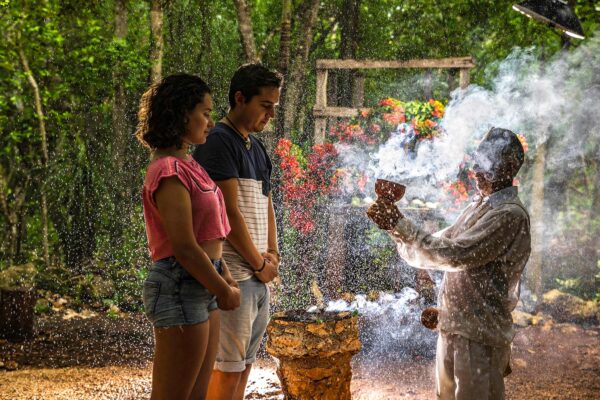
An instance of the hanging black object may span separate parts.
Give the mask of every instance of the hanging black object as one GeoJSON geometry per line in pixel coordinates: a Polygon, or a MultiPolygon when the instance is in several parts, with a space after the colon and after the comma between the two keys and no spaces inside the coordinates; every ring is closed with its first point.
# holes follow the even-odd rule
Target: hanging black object
{"type": "Polygon", "coordinates": [[[557,28],[565,32],[569,36],[579,39],[584,39],[584,33],[579,20],[575,14],[570,8],[566,2],[562,0],[529,0],[513,5],[513,9],[522,13],[527,16],[557,28]]]}

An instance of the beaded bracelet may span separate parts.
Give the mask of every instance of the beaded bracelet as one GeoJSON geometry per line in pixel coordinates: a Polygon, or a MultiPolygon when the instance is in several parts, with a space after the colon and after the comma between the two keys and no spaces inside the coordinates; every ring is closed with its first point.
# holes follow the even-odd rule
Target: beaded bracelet
{"type": "Polygon", "coordinates": [[[260,269],[256,270],[254,270],[254,273],[259,273],[263,271],[266,265],[266,259],[263,259],[263,263],[260,269]]]}

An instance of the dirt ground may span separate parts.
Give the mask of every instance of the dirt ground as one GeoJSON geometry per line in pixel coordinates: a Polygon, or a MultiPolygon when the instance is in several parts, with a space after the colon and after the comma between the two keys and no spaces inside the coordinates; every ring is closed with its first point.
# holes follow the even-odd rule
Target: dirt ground
{"type": "MultiPolygon", "coordinates": [[[[150,326],[141,315],[133,314],[123,318],[114,319],[98,316],[86,319],[74,318],[64,320],[64,314],[43,318],[38,321],[37,334],[34,340],[18,344],[0,341],[0,400],[39,399],[143,399],[149,397],[151,377],[152,335],[150,326]]],[[[512,362],[513,372],[506,380],[507,399],[600,399],[600,328],[557,323],[548,320],[538,325],[520,329],[514,342],[512,362]]],[[[434,360],[420,357],[411,359],[390,357],[385,360],[375,360],[360,354],[354,360],[352,389],[353,399],[433,399],[434,375],[434,360]]],[[[275,371],[275,362],[265,357],[258,362],[250,378],[247,399],[283,399],[275,371]]]]}

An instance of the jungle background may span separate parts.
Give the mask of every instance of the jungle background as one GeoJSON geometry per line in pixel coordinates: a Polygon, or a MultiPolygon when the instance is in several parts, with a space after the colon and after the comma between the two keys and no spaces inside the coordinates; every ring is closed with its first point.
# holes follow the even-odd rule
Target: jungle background
{"type": "MultiPolygon", "coordinates": [[[[345,58],[398,60],[472,56],[477,64],[470,81],[483,87],[489,86],[498,61],[505,59],[515,47],[526,48],[541,60],[548,60],[560,52],[572,52],[583,42],[569,39],[511,9],[513,1],[462,0],[438,2],[411,0],[122,0],[110,1],[38,0],[6,0],[0,1],[0,192],[0,271],[24,264],[42,298],[64,297],[75,310],[87,305],[117,317],[119,311],[141,311],[141,286],[150,262],[146,244],[140,190],[149,155],[134,138],[138,102],[145,89],[162,76],[180,72],[198,74],[210,84],[215,98],[215,120],[227,113],[227,91],[231,75],[240,64],[258,60],[284,74],[285,84],[276,120],[262,138],[273,153],[280,138],[289,139],[308,150],[313,144],[315,88],[315,60],[345,58]]],[[[549,231],[544,240],[556,251],[541,255],[543,292],[556,287],[589,300],[598,298],[600,231],[600,144],[596,132],[579,140],[588,141],[577,168],[546,167],[532,148],[522,174],[525,178],[523,197],[528,206],[532,203],[531,179],[535,165],[542,165],[542,193],[546,197],[544,219],[566,221],[559,238],[549,231]]],[[[456,73],[436,73],[425,79],[422,71],[367,71],[365,81],[365,105],[374,105],[385,96],[408,100],[448,99],[450,91],[458,86],[456,73]]],[[[277,183],[274,192],[279,219],[284,262],[281,267],[282,285],[303,279],[307,289],[303,256],[302,233],[289,224],[277,183]]],[[[350,106],[353,90],[353,71],[330,74],[329,95],[330,102],[350,106]]],[[[592,36],[600,25],[599,1],[570,0],[587,34],[592,36]]],[[[346,290],[393,290],[381,274],[362,274],[357,286],[346,290]]],[[[386,269],[394,247],[378,244],[366,258],[369,264],[386,269]]],[[[310,303],[310,291],[288,285],[287,293],[297,293],[302,299],[287,302],[285,308],[310,303]]],[[[50,312],[52,300],[36,304],[37,313],[50,312]]],[[[312,247],[323,248],[323,240],[310,241],[312,247]]],[[[550,155],[554,143],[548,142],[543,151],[550,155]]],[[[310,258],[320,269],[318,253],[310,258]]],[[[274,178],[278,184],[282,172],[276,169],[274,178]]]]}
{"type": "MultiPolygon", "coordinates": [[[[140,192],[149,154],[134,138],[139,98],[150,84],[169,74],[184,72],[201,75],[213,89],[216,121],[226,113],[229,78],[240,64],[258,60],[284,74],[285,81],[277,117],[261,136],[274,160],[274,192],[282,251],[281,283],[275,286],[273,308],[286,309],[315,304],[314,285],[327,289],[329,247],[345,248],[346,269],[332,297],[349,300],[360,294],[373,301],[375,315],[361,315],[364,350],[353,361],[353,399],[431,398],[434,383],[432,354],[436,335],[419,325],[420,303],[394,309],[389,299],[401,292],[410,294],[416,279],[397,257],[392,242],[364,219],[364,202],[353,196],[337,196],[332,189],[336,169],[335,147],[343,138],[372,140],[374,121],[383,129],[387,113],[391,125],[399,109],[433,116],[420,122],[438,123],[459,81],[458,71],[409,70],[330,71],[327,96],[329,104],[352,107],[364,81],[364,105],[379,110],[364,120],[332,120],[326,143],[315,147],[313,109],[316,93],[315,59],[346,59],[400,60],[472,56],[476,66],[471,72],[471,83],[491,93],[508,60],[525,53],[526,64],[511,63],[522,80],[567,60],[564,85],[555,86],[576,101],[556,114],[534,116],[553,134],[540,141],[534,128],[521,131],[528,144],[525,164],[519,175],[521,197],[532,214],[536,244],[528,269],[523,297],[542,304],[512,313],[517,329],[512,358],[513,374],[507,378],[507,399],[598,398],[600,259],[600,97],[600,2],[595,0],[567,0],[581,22],[587,39],[573,40],[512,10],[512,0],[467,0],[0,0],[0,291],[34,288],[35,334],[22,342],[0,339],[0,399],[137,399],[149,396],[153,341],[152,328],[142,313],[141,290],[149,263],[140,192]],[[345,223],[345,230],[331,229],[331,216],[345,223]],[[336,214],[333,202],[351,211],[347,214],[336,214]]],[[[253,370],[246,395],[251,399],[280,399],[282,395],[272,359],[261,358],[253,370]]],[[[469,196],[464,173],[457,170],[457,186],[447,193],[450,200],[464,205],[469,196]]],[[[443,203],[436,211],[450,211],[443,203]]],[[[498,108],[506,105],[497,95],[498,108]]]]}

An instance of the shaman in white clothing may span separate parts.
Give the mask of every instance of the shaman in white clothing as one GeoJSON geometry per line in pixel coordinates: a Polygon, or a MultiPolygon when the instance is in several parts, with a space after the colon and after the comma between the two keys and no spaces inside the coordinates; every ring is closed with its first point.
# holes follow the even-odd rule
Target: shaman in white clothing
{"type": "Polygon", "coordinates": [[[505,346],[512,342],[514,331],[511,313],[515,307],[519,297],[519,281],[529,256],[531,248],[529,216],[519,199],[517,187],[509,187],[493,193],[488,197],[477,199],[467,207],[453,225],[435,234],[425,232],[406,219],[401,218],[390,233],[398,244],[398,252],[410,265],[419,268],[445,271],[438,300],[440,310],[439,325],[440,332],[459,335],[479,343],[492,346],[505,346]]]}

